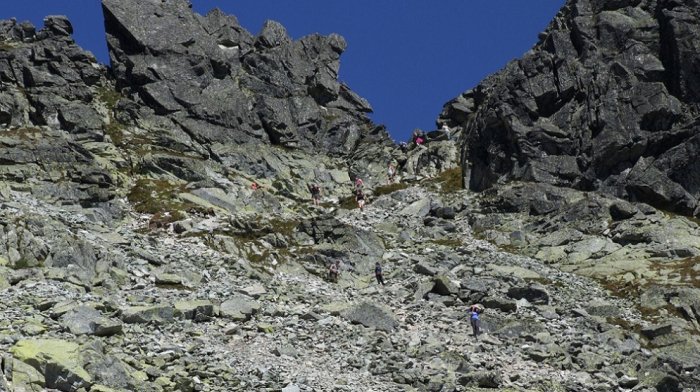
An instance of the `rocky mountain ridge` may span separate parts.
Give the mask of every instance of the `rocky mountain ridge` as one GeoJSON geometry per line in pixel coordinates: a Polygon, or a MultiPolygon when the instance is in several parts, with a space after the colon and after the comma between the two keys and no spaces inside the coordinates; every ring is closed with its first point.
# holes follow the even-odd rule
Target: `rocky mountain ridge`
{"type": "MultiPolygon", "coordinates": [[[[447,141],[440,132],[428,133],[428,144],[401,149],[365,117],[370,105],[337,80],[339,58],[346,44],[341,37],[312,35],[293,42],[278,23],[268,22],[256,37],[220,11],[198,16],[187,1],[102,0],[111,62],[107,68],[73,43],[71,22],[62,17],[47,17],[42,30],[12,20],[0,22],[0,202],[0,391],[223,391],[238,390],[457,391],[502,390],[525,391],[692,391],[700,385],[700,278],[698,267],[700,228],[687,209],[671,194],[666,204],[616,191],[617,175],[606,177],[607,169],[570,171],[562,162],[591,157],[563,147],[588,143],[563,134],[587,129],[586,121],[556,130],[545,117],[560,118],[563,106],[580,115],[577,103],[602,96],[564,89],[564,96],[546,89],[563,84],[563,72],[539,74],[541,55],[565,64],[579,77],[587,79],[603,55],[631,68],[638,61],[657,64],[626,79],[640,89],[608,87],[631,94],[644,118],[661,128],[638,127],[636,115],[622,116],[648,146],[659,140],[661,158],[642,157],[654,167],[678,167],[665,146],[691,148],[693,111],[692,49],[678,44],[679,66],[668,56],[660,66],[645,55],[630,59],[625,39],[649,44],[659,35],[652,20],[669,20],[668,28],[692,38],[697,17],[692,1],[569,1],[532,52],[447,105],[436,123],[451,125],[455,138],[447,141]],[[520,146],[520,137],[506,144],[489,124],[505,112],[516,130],[558,138],[540,143],[546,155],[529,146],[516,149],[517,170],[503,172],[509,157],[500,146],[520,146]],[[485,305],[484,334],[472,339],[464,309],[475,301],[485,305]],[[355,208],[352,183],[361,176],[370,204],[363,210],[355,208]],[[307,183],[322,184],[322,205],[312,206],[307,183]],[[383,264],[387,286],[376,285],[372,273],[375,262],[383,264]],[[580,37],[584,50],[564,55],[568,37],[580,37]],[[339,283],[326,280],[327,265],[340,260],[339,283]],[[392,159],[399,168],[399,182],[388,181],[386,166],[392,159]],[[463,176],[485,189],[479,193],[462,189],[463,176]],[[521,108],[532,108],[538,119],[523,121],[521,108]],[[615,37],[592,34],[593,29],[624,32],[615,37]]],[[[652,196],[672,185],[662,182],[637,187],[652,196]]],[[[596,143],[627,138],[606,128],[596,143]]],[[[598,105],[613,111],[610,101],[598,105]]]]}
{"type": "Polygon", "coordinates": [[[700,92],[697,75],[698,53],[698,4],[694,1],[608,1],[583,0],[568,1],[532,50],[448,104],[442,114],[443,120],[464,127],[469,141],[463,145],[463,165],[470,190],[483,190],[507,180],[524,180],[604,193],[690,216],[698,216],[697,172],[693,158],[697,153],[698,123],[700,92]]]}

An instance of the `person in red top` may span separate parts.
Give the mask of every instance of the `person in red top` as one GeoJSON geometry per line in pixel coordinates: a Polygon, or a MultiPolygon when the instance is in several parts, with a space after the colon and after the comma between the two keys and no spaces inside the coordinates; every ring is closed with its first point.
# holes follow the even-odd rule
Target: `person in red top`
{"type": "Polygon", "coordinates": [[[362,189],[364,184],[362,179],[358,177],[355,181],[355,190],[357,191],[362,189]]]}
{"type": "Polygon", "coordinates": [[[425,133],[421,130],[417,128],[413,131],[412,136],[412,142],[417,146],[423,145],[426,141],[425,137],[425,133]]]}

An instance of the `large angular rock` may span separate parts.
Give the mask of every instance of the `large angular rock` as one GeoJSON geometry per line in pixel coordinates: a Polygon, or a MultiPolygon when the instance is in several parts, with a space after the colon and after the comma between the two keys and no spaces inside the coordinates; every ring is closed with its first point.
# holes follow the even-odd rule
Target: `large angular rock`
{"type": "MultiPolygon", "coordinates": [[[[81,347],[81,355],[84,361],[84,367],[88,373],[92,376],[96,385],[101,385],[103,389],[110,390],[141,390],[148,391],[153,389],[148,385],[143,385],[135,374],[136,370],[115,356],[108,354],[105,345],[102,340],[95,340],[81,347]]],[[[91,390],[95,389],[94,385],[91,390]]]]}
{"type": "Polygon", "coordinates": [[[434,277],[433,281],[434,285],[431,291],[437,294],[444,296],[456,295],[459,291],[459,287],[448,277],[443,275],[439,275],[434,277]]]}
{"type": "Polygon", "coordinates": [[[254,298],[258,298],[263,295],[267,293],[267,291],[263,285],[259,283],[255,283],[253,284],[240,289],[240,292],[250,297],[254,298]]]}
{"type": "Polygon", "coordinates": [[[214,309],[213,304],[208,300],[193,300],[189,301],[179,301],[174,304],[175,308],[175,315],[189,320],[200,321],[205,321],[212,317],[214,309]]]}
{"type": "MultiPolygon", "coordinates": [[[[11,378],[14,389],[21,391],[40,391],[45,389],[46,384],[44,375],[35,368],[28,364],[19,360],[13,360],[11,366],[7,365],[5,371],[11,378]]],[[[4,379],[0,381],[0,386],[3,386],[4,379]]],[[[6,391],[10,389],[5,386],[6,391]]]]}
{"type": "Polygon", "coordinates": [[[261,304],[249,297],[243,296],[236,296],[221,303],[220,308],[220,313],[222,317],[227,317],[237,321],[243,321],[249,319],[254,314],[260,310],[261,304]]]}
{"type": "Polygon", "coordinates": [[[481,302],[485,307],[487,309],[491,308],[500,310],[504,312],[515,312],[517,309],[517,305],[516,301],[498,296],[491,296],[491,297],[482,298],[481,302]]]}
{"type": "Polygon", "coordinates": [[[81,306],[73,309],[64,314],[60,320],[61,325],[68,329],[72,333],[77,335],[88,334],[86,335],[107,336],[122,333],[122,326],[121,322],[104,317],[99,311],[87,306],[81,306]]]}
{"type": "Polygon", "coordinates": [[[88,388],[94,380],[83,367],[84,363],[80,350],[80,346],[76,343],[60,340],[21,340],[14,345],[10,351],[14,357],[32,367],[44,376],[44,383],[47,387],[65,391],[76,390],[82,387],[88,388]]]}
{"type": "Polygon", "coordinates": [[[156,305],[152,306],[134,306],[126,308],[122,310],[122,320],[126,323],[132,324],[135,323],[144,323],[153,322],[158,324],[163,323],[171,322],[174,320],[175,308],[171,305],[156,305]]]}
{"type": "Polygon", "coordinates": [[[508,296],[515,299],[525,299],[531,303],[536,304],[542,304],[544,305],[549,304],[550,298],[546,288],[538,284],[534,284],[529,286],[522,286],[512,287],[508,289],[508,296]]]}
{"type": "Polygon", "coordinates": [[[644,201],[661,208],[672,210],[688,215],[693,215],[696,208],[697,202],[696,198],[690,194],[679,184],[673,181],[664,173],[652,164],[649,159],[640,158],[627,176],[626,183],[626,190],[632,199],[644,201]]]}
{"type": "Polygon", "coordinates": [[[672,324],[663,324],[661,325],[655,325],[645,326],[641,331],[642,334],[649,339],[653,339],[657,337],[669,334],[672,332],[672,324]]]}
{"type": "Polygon", "coordinates": [[[488,388],[495,389],[500,387],[503,382],[503,379],[501,374],[497,372],[489,371],[480,371],[478,372],[471,372],[460,376],[457,381],[460,385],[466,386],[468,385],[477,386],[481,388],[488,388]]]}
{"type": "Polygon", "coordinates": [[[353,323],[360,324],[366,327],[373,328],[389,332],[398,326],[398,324],[393,314],[388,310],[376,305],[365,302],[363,302],[348,309],[342,312],[341,316],[353,323]]]}

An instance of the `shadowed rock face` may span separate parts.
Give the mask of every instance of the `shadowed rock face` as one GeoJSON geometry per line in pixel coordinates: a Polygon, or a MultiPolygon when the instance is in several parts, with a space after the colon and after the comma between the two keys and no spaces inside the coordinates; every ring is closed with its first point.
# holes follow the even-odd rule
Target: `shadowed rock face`
{"type": "Polygon", "coordinates": [[[695,0],[660,1],[636,0],[605,1],[570,0],[546,30],[535,47],[521,58],[508,64],[505,69],[489,77],[475,88],[446,104],[440,121],[461,125],[466,130],[462,158],[469,189],[480,191],[507,180],[524,180],[588,190],[598,190],[635,201],[647,202],[657,207],[689,215],[697,215],[700,192],[700,176],[694,156],[699,153],[700,65],[700,3],[695,0]]]}
{"type": "Polygon", "coordinates": [[[15,19],[0,21],[0,130],[0,182],[13,182],[55,201],[80,204],[86,206],[113,199],[114,176],[90,153],[90,144],[103,142],[103,115],[97,110],[98,91],[105,83],[106,69],[97,63],[93,55],[77,46],[71,36],[72,26],[66,18],[61,16],[51,16],[44,19],[44,29],[38,30],[28,22],[17,23],[15,19]]]}
{"type": "MultiPolygon", "coordinates": [[[[248,142],[300,147],[306,150],[345,154],[350,153],[373,126],[364,114],[371,111],[369,104],[338,81],[339,58],[347,44],[340,35],[321,36],[314,34],[293,42],[289,37],[284,26],[268,20],[257,37],[244,30],[235,18],[214,10],[205,16],[194,13],[188,0],[169,1],[104,0],[103,4],[112,71],[119,88],[136,101],[145,105],[157,114],[167,116],[199,143],[248,142]]],[[[383,131],[384,141],[389,139],[383,131]]]]}

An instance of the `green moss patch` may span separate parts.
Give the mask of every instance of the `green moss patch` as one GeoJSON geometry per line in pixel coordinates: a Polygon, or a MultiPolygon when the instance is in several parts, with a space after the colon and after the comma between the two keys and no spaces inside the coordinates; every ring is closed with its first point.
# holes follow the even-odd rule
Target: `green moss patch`
{"type": "Polygon", "coordinates": [[[428,240],[429,243],[433,243],[433,244],[447,247],[452,248],[456,248],[463,245],[462,241],[456,238],[443,238],[439,239],[434,239],[428,240]]]}
{"type": "Polygon", "coordinates": [[[449,169],[442,172],[437,176],[433,178],[424,181],[423,185],[443,193],[451,193],[459,191],[463,189],[462,178],[462,171],[461,167],[454,167],[456,168],[449,169]]]}
{"type": "Polygon", "coordinates": [[[21,128],[10,129],[0,132],[0,135],[15,138],[24,141],[28,141],[35,140],[41,133],[41,129],[32,127],[25,127],[21,128]]]}
{"type": "Polygon", "coordinates": [[[13,42],[7,41],[0,41],[0,51],[9,51],[18,47],[20,45],[18,44],[13,42]]]}
{"type": "Polygon", "coordinates": [[[105,103],[108,109],[114,109],[119,100],[123,97],[121,94],[115,90],[105,86],[98,88],[97,92],[99,100],[105,103]]]}
{"type": "Polygon", "coordinates": [[[75,343],[61,340],[46,340],[24,340],[20,341],[10,350],[14,357],[38,370],[42,373],[46,373],[50,369],[54,372],[58,372],[64,379],[81,384],[92,382],[91,377],[82,366],[82,360],[79,345],[75,343]]]}
{"type": "Polygon", "coordinates": [[[659,275],[667,275],[674,280],[677,279],[679,284],[696,288],[700,288],[700,257],[692,257],[679,260],[653,263],[652,262],[651,269],[659,273],[659,275]]]}
{"type": "Polygon", "coordinates": [[[267,220],[260,218],[246,222],[248,224],[244,226],[237,226],[233,227],[228,230],[224,230],[216,231],[215,234],[225,235],[245,242],[256,240],[271,233],[279,233],[286,237],[291,237],[296,230],[296,228],[300,225],[300,221],[296,220],[272,219],[267,220]]]}
{"type": "Polygon", "coordinates": [[[339,200],[339,208],[350,210],[354,209],[359,208],[356,201],[354,196],[349,196],[351,197],[344,198],[339,200]]]}
{"type": "Polygon", "coordinates": [[[178,197],[179,194],[187,191],[184,183],[175,182],[167,180],[145,179],[139,179],[131,189],[127,196],[136,211],[154,215],[151,219],[151,226],[160,227],[185,218],[188,212],[199,212],[205,214],[210,214],[211,212],[198,205],[184,201],[178,197]]]}
{"type": "Polygon", "coordinates": [[[27,269],[39,267],[43,267],[43,263],[41,262],[29,262],[26,258],[22,258],[19,260],[12,266],[14,270],[27,269]]]}
{"type": "Polygon", "coordinates": [[[399,190],[405,189],[409,187],[409,184],[398,182],[399,183],[387,184],[389,185],[380,186],[374,189],[374,195],[378,197],[379,196],[389,194],[399,190]]]}
{"type": "Polygon", "coordinates": [[[109,136],[113,143],[117,146],[123,146],[125,143],[125,132],[126,126],[120,123],[113,119],[112,118],[110,123],[104,126],[104,132],[109,136]]]}

